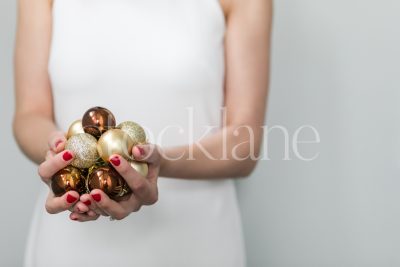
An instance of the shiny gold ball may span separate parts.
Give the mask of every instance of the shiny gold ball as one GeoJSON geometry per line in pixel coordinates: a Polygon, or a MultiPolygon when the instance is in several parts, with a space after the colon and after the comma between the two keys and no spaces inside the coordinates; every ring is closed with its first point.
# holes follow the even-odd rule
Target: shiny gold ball
{"type": "Polygon", "coordinates": [[[133,144],[133,142],[129,135],[119,129],[111,129],[102,134],[98,141],[97,146],[98,153],[102,159],[107,163],[109,158],[112,154],[117,154],[127,159],[131,159],[133,144]]]}
{"type": "Polygon", "coordinates": [[[99,156],[97,149],[97,140],[92,135],[85,133],[81,133],[72,136],[67,140],[65,148],[67,150],[71,150],[74,154],[74,159],[71,163],[72,166],[79,168],[88,168],[95,164],[99,156]]]}
{"type": "Polygon", "coordinates": [[[52,177],[51,182],[51,186],[52,190],[57,197],[61,196],[68,191],[76,191],[80,194],[83,194],[85,191],[85,180],[79,169],[72,166],[67,166],[59,171],[52,177]]]}
{"type": "Polygon", "coordinates": [[[109,166],[100,166],[90,171],[88,180],[87,181],[87,187],[90,192],[95,189],[99,189],[106,193],[110,198],[115,199],[120,198],[132,192],[121,175],[113,168],[109,166]]]}
{"type": "Polygon", "coordinates": [[[129,135],[132,139],[134,143],[134,145],[147,143],[146,142],[146,135],[144,129],[138,124],[134,122],[130,121],[127,121],[120,123],[117,127],[129,135]]]}
{"type": "Polygon", "coordinates": [[[129,162],[132,168],[134,169],[144,177],[147,177],[148,173],[148,164],[144,162],[132,161],[129,162]]]}
{"type": "Polygon", "coordinates": [[[82,121],[80,120],[75,120],[70,126],[67,133],[67,139],[68,139],[72,136],[80,133],[84,133],[84,131],[82,125],[82,121]]]}
{"type": "Polygon", "coordinates": [[[110,129],[114,128],[116,124],[115,118],[111,111],[103,107],[93,107],[86,111],[82,118],[82,126],[85,132],[92,135],[98,139],[101,135],[101,134],[110,129]]]}

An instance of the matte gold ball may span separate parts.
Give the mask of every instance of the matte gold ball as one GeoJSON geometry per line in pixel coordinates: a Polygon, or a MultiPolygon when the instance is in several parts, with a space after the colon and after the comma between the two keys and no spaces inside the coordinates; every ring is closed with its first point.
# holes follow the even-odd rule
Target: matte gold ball
{"type": "Polygon", "coordinates": [[[147,177],[148,173],[148,164],[144,162],[132,161],[129,162],[132,168],[134,169],[144,177],[147,177]]]}
{"type": "Polygon", "coordinates": [[[85,133],[82,133],[71,136],[66,143],[65,149],[70,150],[74,153],[74,159],[71,163],[72,166],[79,168],[88,168],[95,164],[99,156],[97,149],[97,142],[96,138],[89,134],[85,133]]]}
{"type": "Polygon", "coordinates": [[[97,107],[99,106],[88,109],[85,113],[82,118],[82,125],[85,132],[92,135],[98,139],[101,135],[101,134],[110,129],[114,128],[116,124],[115,118],[111,111],[103,107],[97,107]]]}
{"type": "Polygon", "coordinates": [[[98,153],[102,159],[107,163],[109,158],[112,154],[117,154],[127,159],[131,159],[133,144],[134,146],[132,139],[123,131],[119,129],[111,129],[102,134],[98,141],[97,146],[98,153]]]}
{"type": "Polygon", "coordinates": [[[90,172],[89,177],[87,183],[88,190],[99,189],[106,193],[110,198],[115,199],[123,196],[131,192],[131,191],[126,182],[120,174],[113,168],[109,166],[101,166],[96,168],[90,172]]]}
{"type": "Polygon", "coordinates": [[[80,120],[75,120],[70,126],[67,133],[67,139],[68,139],[72,136],[80,133],[84,133],[84,131],[82,125],[82,121],[80,120]]]}
{"type": "Polygon", "coordinates": [[[132,139],[134,143],[134,145],[147,143],[146,142],[146,135],[144,129],[138,124],[134,122],[130,121],[127,121],[120,123],[117,127],[129,135],[132,139]]]}
{"type": "Polygon", "coordinates": [[[68,191],[74,190],[81,194],[85,192],[85,180],[79,169],[72,166],[67,166],[56,173],[52,178],[51,183],[51,187],[54,195],[58,197],[61,196],[68,191]]]}

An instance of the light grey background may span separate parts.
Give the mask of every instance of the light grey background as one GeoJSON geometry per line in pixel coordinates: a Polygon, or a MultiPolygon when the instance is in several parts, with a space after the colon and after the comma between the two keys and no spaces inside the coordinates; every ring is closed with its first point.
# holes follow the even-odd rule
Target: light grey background
{"type": "MultiPolygon", "coordinates": [[[[319,152],[319,158],[307,163],[296,158],[291,147],[290,154],[291,160],[282,160],[284,149],[282,134],[277,130],[269,134],[267,151],[271,160],[260,162],[252,177],[238,182],[238,191],[243,218],[250,267],[274,266],[400,266],[399,246],[400,242],[399,176],[400,172],[399,108],[400,94],[399,68],[400,56],[400,2],[395,0],[275,0],[271,88],[267,121],[268,126],[281,125],[287,128],[291,138],[298,127],[307,124],[312,125],[319,131],[321,144],[301,144],[300,151],[307,157],[319,152]]],[[[36,175],[36,167],[25,159],[18,150],[12,137],[11,120],[13,109],[12,56],[15,26],[15,0],[0,0],[0,68],[1,108],[0,159],[2,171],[0,246],[0,266],[21,266],[23,251],[34,203],[41,185],[36,175]]],[[[305,132],[298,138],[306,140],[312,137],[305,132]]]]}

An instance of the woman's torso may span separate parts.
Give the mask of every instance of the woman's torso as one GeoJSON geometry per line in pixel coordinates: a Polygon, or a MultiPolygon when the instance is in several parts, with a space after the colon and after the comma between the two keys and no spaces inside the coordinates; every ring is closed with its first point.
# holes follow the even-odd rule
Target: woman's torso
{"type": "MultiPolygon", "coordinates": [[[[56,121],[61,129],[66,130],[71,122],[79,118],[91,106],[105,106],[113,112],[118,122],[133,120],[144,126],[149,134],[149,141],[164,146],[187,144],[215,131],[221,124],[221,107],[223,103],[224,63],[224,39],[225,25],[223,13],[217,0],[179,0],[171,1],[149,0],[55,0],[53,7],[53,38],[50,52],[49,69],[53,92],[56,121]]],[[[159,177],[159,201],[153,206],[143,208],[138,212],[121,221],[111,222],[104,218],[88,223],[78,223],[69,220],[67,214],[49,215],[43,211],[43,198],[39,201],[36,218],[31,232],[26,261],[28,266],[92,266],[219,266],[244,266],[244,255],[239,212],[237,207],[235,189],[232,180],[206,181],[194,181],[159,177]]]]}

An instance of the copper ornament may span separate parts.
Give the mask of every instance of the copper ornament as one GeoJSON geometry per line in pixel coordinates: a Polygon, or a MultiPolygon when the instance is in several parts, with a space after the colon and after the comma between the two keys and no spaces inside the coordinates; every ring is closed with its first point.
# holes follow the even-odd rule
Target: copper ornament
{"type": "Polygon", "coordinates": [[[67,139],[68,139],[72,136],[80,133],[84,133],[84,131],[82,125],[82,121],[80,120],[75,120],[70,126],[67,133],[67,139]]]}
{"type": "Polygon", "coordinates": [[[130,121],[127,121],[120,123],[117,127],[129,135],[132,139],[134,143],[134,145],[147,143],[146,142],[146,135],[144,129],[138,124],[134,122],[130,121]]]}
{"type": "Polygon", "coordinates": [[[79,168],[88,168],[95,164],[99,157],[97,150],[97,141],[92,135],[85,133],[81,133],[71,136],[67,141],[65,147],[66,150],[71,150],[74,154],[74,159],[71,163],[72,166],[79,168]]]}
{"type": "Polygon", "coordinates": [[[97,147],[98,153],[102,159],[106,162],[108,162],[109,157],[114,154],[120,155],[126,159],[132,159],[132,154],[133,142],[129,135],[119,129],[111,129],[102,134],[97,143],[97,147]]]}
{"type": "Polygon", "coordinates": [[[87,182],[87,188],[90,192],[95,189],[100,189],[105,193],[112,199],[117,199],[122,197],[132,192],[131,190],[123,178],[113,167],[109,166],[99,166],[101,167],[96,167],[92,170],[89,171],[89,176],[87,182]]]}
{"type": "Polygon", "coordinates": [[[85,191],[85,180],[79,169],[72,166],[67,166],[59,171],[52,177],[51,182],[51,187],[53,192],[55,196],[59,197],[66,193],[66,192],[71,190],[76,191],[80,194],[83,194],[85,191]]]}
{"type": "Polygon", "coordinates": [[[132,168],[144,177],[147,177],[148,173],[148,164],[144,162],[132,161],[129,162],[132,168]]]}
{"type": "Polygon", "coordinates": [[[105,108],[97,106],[89,109],[85,113],[82,118],[82,125],[85,132],[92,135],[98,139],[101,135],[103,133],[110,129],[114,128],[116,124],[115,118],[111,111],[105,108]]]}

